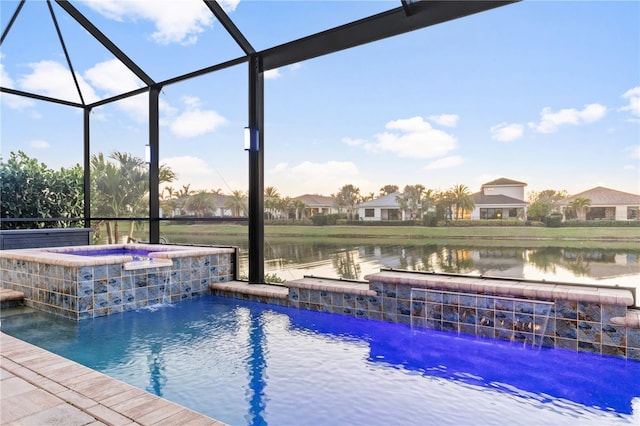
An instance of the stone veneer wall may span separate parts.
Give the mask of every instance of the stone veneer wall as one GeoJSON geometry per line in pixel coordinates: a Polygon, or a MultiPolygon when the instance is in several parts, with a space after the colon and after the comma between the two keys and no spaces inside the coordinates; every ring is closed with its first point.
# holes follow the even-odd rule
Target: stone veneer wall
{"type": "Polygon", "coordinates": [[[170,300],[171,302],[207,294],[211,283],[235,280],[235,257],[233,249],[225,253],[172,258],[172,266],[150,267],[142,269],[126,270],[123,263],[100,265],[79,266],[43,263],[43,261],[22,260],[11,258],[0,258],[0,286],[6,288],[23,292],[25,296],[25,305],[69,318],[78,320],[138,309],[170,300]]]}
{"type": "Polygon", "coordinates": [[[640,312],[630,321],[625,320],[631,311],[627,307],[633,304],[633,296],[630,291],[620,289],[567,286],[530,282],[518,282],[465,277],[392,271],[383,271],[366,277],[369,282],[356,282],[308,277],[283,283],[288,288],[273,286],[261,286],[238,283],[221,283],[210,286],[213,294],[284,305],[305,309],[391,322],[439,330],[450,331],[520,342],[526,344],[560,348],[640,360],[640,312]]]}

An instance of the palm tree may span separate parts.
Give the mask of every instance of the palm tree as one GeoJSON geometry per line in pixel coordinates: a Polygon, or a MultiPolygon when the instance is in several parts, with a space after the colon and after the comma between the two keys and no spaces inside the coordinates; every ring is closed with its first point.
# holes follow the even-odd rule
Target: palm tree
{"type": "Polygon", "coordinates": [[[586,220],[586,213],[590,210],[591,204],[591,200],[585,197],[578,197],[568,203],[567,207],[571,210],[575,212],[579,220],[586,220]]]}
{"type": "Polygon", "coordinates": [[[436,194],[434,190],[433,189],[429,189],[425,191],[423,191],[422,197],[421,208],[423,213],[427,213],[435,204],[436,198],[436,194]]]}
{"type": "Polygon", "coordinates": [[[278,218],[282,218],[287,219],[290,217],[290,212],[292,209],[292,199],[287,196],[283,198],[276,198],[276,210],[278,214],[278,218]]]}
{"type": "Polygon", "coordinates": [[[231,210],[233,216],[238,217],[245,216],[248,209],[247,202],[247,195],[239,190],[234,190],[231,195],[227,199],[225,206],[225,208],[231,210]]]}
{"type": "Polygon", "coordinates": [[[174,216],[174,212],[177,207],[178,203],[176,198],[178,194],[172,186],[165,186],[162,191],[160,195],[161,195],[161,207],[173,217],[174,216]]]}
{"type": "Polygon", "coordinates": [[[403,211],[408,212],[408,217],[412,219],[419,217],[421,214],[425,189],[424,185],[419,184],[405,186],[402,194],[397,196],[396,199],[400,205],[400,206],[403,211]]]}
{"type": "Polygon", "coordinates": [[[376,194],[373,192],[369,192],[369,194],[364,196],[362,196],[361,200],[362,202],[374,200],[376,198],[376,194]]]}
{"type": "Polygon", "coordinates": [[[355,207],[360,201],[360,189],[351,184],[343,186],[337,194],[332,194],[332,196],[336,201],[338,208],[346,208],[349,215],[350,219],[353,219],[353,211],[355,207]]]}
{"type": "Polygon", "coordinates": [[[379,189],[379,191],[381,196],[385,196],[399,191],[399,187],[396,185],[386,185],[379,189]]]}
{"type": "Polygon", "coordinates": [[[452,191],[448,190],[449,191],[440,192],[436,193],[435,196],[436,214],[438,218],[441,218],[447,221],[452,220],[453,216],[454,197],[452,191]]]}
{"type": "Polygon", "coordinates": [[[295,199],[291,201],[291,205],[292,207],[295,211],[295,219],[297,220],[301,219],[302,214],[306,208],[307,204],[301,200],[297,199],[295,199]]]}
{"type": "Polygon", "coordinates": [[[450,191],[452,198],[453,204],[455,208],[455,220],[459,219],[463,216],[465,211],[471,211],[476,206],[471,196],[470,190],[465,185],[459,184],[453,187],[450,191]]]}
{"type": "MultiPolygon", "coordinates": [[[[148,215],[148,196],[149,190],[148,169],[144,161],[127,153],[115,151],[108,157],[116,162],[115,163],[107,161],[102,153],[93,156],[91,160],[92,186],[94,190],[95,200],[92,207],[95,215],[118,218],[123,217],[131,217],[148,215]]],[[[112,233],[110,220],[106,222],[107,233],[109,243],[117,243],[119,239],[119,222],[115,220],[112,233]]],[[[176,179],[176,174],[165,165],[161,165],[159,172],[160,183],[168,183],[176,179]]],[[[133,237],[136,221],[131,219],[128,234],[129,240],[133,237]]]]}
{"type": "Polygon", "coordinates": [[[266,213],[269,218],[275,217],[276,210],[277,210],[280,199],[280,195],[275,187],[269,186],[264,188],[264,208],[266,213]]]}
{"type": "Polygon", "coordinates": [[[178,197],[181,198],[188,195],[192,194],[192,192],[190,189],[190,184],[183,185],[183,188],[178,191],[178,197]]]}
{"type": "MultiPolygon", "coordinates": [[[[120,190],[121,180],[120,173],[117,167],[112,163],[107,161],[102,153],[100,153],[91,157],[91,168],[93,201],[91,207],[93,216],[101,217],[119,217],[124,208],[125,203],[124,199],[126,195],[120,190]]],[[[111,221],[100,222],[96,225],[99,227],[104,222],[107,234],[107,240],[109,244],[117,242],[119,237],[119,232],[118,221],[114,221],[114,227],[112,231],[111,221]]],[[[99,233],[98,228],[95,233],[99,233]]]]}
{"type": "Polygon", "coordinates": [[[215,210],[215,201],[212,195],[205,190],[200,190],[196,194],[189,196],[185,202],[184,206],[185,210],[194,211],[197,217],[204,217],[207,215],[207,211],[211,212],[215,210]]]}
{"type": "Polygon", "coordinates": [[[272,186],[268,186],[264,188],[264,197],[267,198],[280,198],[280,194],[278,192],[277,188],[276,188],[272,186]]]}

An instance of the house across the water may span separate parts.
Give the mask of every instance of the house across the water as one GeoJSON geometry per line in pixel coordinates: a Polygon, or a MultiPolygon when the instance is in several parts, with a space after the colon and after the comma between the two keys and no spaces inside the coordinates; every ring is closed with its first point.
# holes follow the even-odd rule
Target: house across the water
{"type": "Polygon", "coordinates": [[[373,220],[377,221],[396,220],[400,220],[411,219],[403,217],[405,216],[396,198],[402,194],[399,192],[393,192],[393,193],[368,201],[358,204],[358,214],[360,219],[366,221],[373,220]]]}
{"type": "Polygon", "coordinates": [[[596,187],[571,196],[557,203],[558,211],[562,213],[565,220],[573,217],[570,211],[569,205],[575,200],[579,198],[584,198],[589,200],[589,207],[586,214],[586,220],[616,220],[620,221],[639,220],[640,199],[640,195],[624,192],[603,187],[596,187]]]}
{"type": "Polygon", "coordinates": [[[335,213],[338,213],[334,198],[329,196],[325,196],[316,194],[305,194],[292,199],[304,202],[307,207],[305,209],[305,217],[311,217],[319,214],[324,215],[335,213]]]}
{"type": "Polygon", "coordinates": [[[526,183],[521,182],[505,178],[500,178],[484,184],[483,184],[480,191],[472,195],[475,207],[468,218],[473,219],[517,219],[524,220],[526,217],[526,211],[528,204],[525,200],[525,189],[526,183]]]}

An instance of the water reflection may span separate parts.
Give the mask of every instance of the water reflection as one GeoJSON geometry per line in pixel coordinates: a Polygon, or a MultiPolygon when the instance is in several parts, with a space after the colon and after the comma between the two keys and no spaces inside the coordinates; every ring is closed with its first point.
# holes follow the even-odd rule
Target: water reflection
{"type": "MultiPolygon", "coordinates": [[[[271,243],[265,249],[265,272],[276,275],[285,280],[298,279],[305,275],[362,280],[366,274],[378,272],[381,267],[408,270],[451,273],[591,284],[630,286],[640,288],[640,249],[601,249],[566,247],[485,247],[458,245],[420,244],[409,245],[403,244],[358,244],[348,245],[331,243],[303,242],[271,243]]],[[[241,250],[241,273],[247,275],[247,250],[241,250]]]]}

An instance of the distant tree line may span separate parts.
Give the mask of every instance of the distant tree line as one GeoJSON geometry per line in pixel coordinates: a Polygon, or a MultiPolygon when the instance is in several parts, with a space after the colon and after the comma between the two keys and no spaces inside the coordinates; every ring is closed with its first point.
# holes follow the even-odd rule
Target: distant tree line
{"type": "MultiPolygon", "coordinates": [[[[26,222],[7,221],[3,219],[28,218],[79,218],[83,216],[84,205],[83,192],[83,171],[81,166],[55,171],[20,151],[11,153],[6,161],[0,157],[1,208],[2,229],[82,226],[82,223],[67,220],[26,222]]],[[[92,216],[98,218],[95,231],[99,235],[104,230],[104,236],[108,242],[120,241],[122,222],[111,218],[148,217],[148,165],[142,159],[117,151],[106,157],[101,153],[91,156],[91,172],[92,216]]],[[[331,196],[335,208],[350,220],[357,220],[357,208],[360,203],[396,193],[396,200],[405,217],[421,220],[427,224],[433,225],[442,220],[449,221],[466,219],[475,206],[471,192],[467,186],[459,184],[444,191],[431,189],[419,184],[405,186],[401,192],[397,185],[384,185],[377,193],[361,194],[360,188],[348,183],[331,196]]],[[[208,217],[218,216],[247,217],[248,193],[234,189],[230,195],[223,194],[221,189],[192,191],[189,184],[177,189],[169,185],[177,179],[175,172],[166,165],[160,165],[159,181],[163,187],[159,200],[164,215],[171,217],[179,216],[208,217]]],[[[281,220],[299,220],[311,217],[309,208],[302,200],[280,195],[276,187],[269,186],[264,189],[264,214],[266,219],[281,220]]],[[[527,219],[534,221],[548,221],[553,217],[556,203],[568,197],[567,191],[547,190],[529,193],[527,219]]],[[[585,220],[590,207],[590,200],[579,196],[565,208],[565,217],[585,220]]],[[[132,238],[137,221],[129,220],[125,236],[132,238]]]]}

